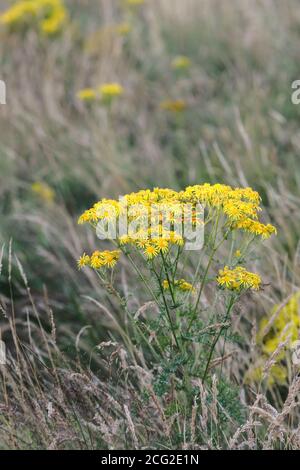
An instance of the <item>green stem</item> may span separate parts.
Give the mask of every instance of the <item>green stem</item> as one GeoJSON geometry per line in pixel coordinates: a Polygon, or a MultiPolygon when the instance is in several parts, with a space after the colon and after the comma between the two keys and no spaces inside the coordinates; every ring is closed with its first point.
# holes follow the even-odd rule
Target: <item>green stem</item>
{"type": "Polygon", "coordinates": [[[149,286],[146,280],[138,267],[134,261],[131,257],[129,253],[127,253],[120,245],[120,248],[123,253],[129,260],[135,270],[136,271],[147,290],[153,298],[157,304],[159,307],[160,305],[160,303],[152,289],[149,286]]]}
{"type": "Polygon", "coordinates": [[[197,311],[201,297],[205,284],[207,275],[213,261],[214,256],[215,254],[226,238],[228,234],[228,232],[226,232],[226,233],[222,239],[217,245],[213,247],[207,266],[204,273],[199,292],[195,306],[194,313],[189,323],[187,330],[188,333],[190,329],[194,320],[195,320],[197,315],[197,311]]]}
{"type": "MultiPolygon", "coordinates": [[[[119,302],[121,307],[130,318],[133,324],[132,316],[127,307],[127,303],[121,296],[117,290],[113,286],[113,285],[106,281],[101,275],[98,270],[96,272],[104,287],[110,294],[112,294],[117,298],[119,302]]],[[[144,341],[148,346],[156,358],[163,357],[162,351],[160,349],[158,355],[153,347],[149,342],[140,327],[135,323],[135,327],[140,335],[144,341]]],[[[121,328],[120,328],[119,332],[123,338],[123,339],[129,350],[131,350],[132,350],[131,345],[132,344],[129,338],[129,334],[126,328],[125,335],[121,328]]]]}
{"type": "MultiPolygon", "coordinates": [[[[216,335],[211,347],[208,358],[205,370],[203,375],[202,382],[204,383],[208,373],[209,367],[212,357],[215,347],[221,335],[225,328],[223,325],[219,330],[218,334],[216,335]]],[[[225,316],[224,323],[226,324],[227,321],[233,305],[235,297],[232,295],[229,302],[227,310],[225,316]]]]}
{"type": "Polygon", "coordinates": [[[164,270],[166,275],[167,280],[170,292],[174,308],[176,305],[175,297],[174,295],[173,288],[170,280],[167,266],[165,258],[162,252],[160,252],[162,258],[164,270]]]}
{"type": "Polygon", "coordinates": [[[157,279],[160,290],[163,300],[164,305],[168,319],[175,342],[177,347],[180,352],[181,350],[176,334],[176,332],[172,319],[167,302],[165,296],[163,286],[159,277],[154,268],[153,266],[152,268],[154,273],[157,279]]]}
{"type": "Polygon", "coordinates": [[[209,269],[213,260],[214,255],[217,250],[218,247],[215,247],[216,240],[217,238],[218,228],[220,216],[220,208],[218,211],[215,227],[212,246],[213,246],[211,254],[202,280],[200,289],[196,303],[193,317],[192,318],[188,327],[188,331],[189,330],[196,316],[198,307],[202,293],[205,283],[207,274],[208,274],[209,269]]]}
{"type": "Polygon", "coordinates": [[[172,278],[173,282],[174,283],[177,271],[179,258],[182,250],[183,249],[179,246],[178,248],[176,257],[174,265],[174,269],[172,274],[172,278]]]}

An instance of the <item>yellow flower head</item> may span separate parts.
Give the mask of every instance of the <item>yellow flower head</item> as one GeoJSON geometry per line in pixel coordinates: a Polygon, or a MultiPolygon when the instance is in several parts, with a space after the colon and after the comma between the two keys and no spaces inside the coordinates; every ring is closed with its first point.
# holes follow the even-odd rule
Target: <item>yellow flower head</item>
{"type": "Polygon", "coordinates": [[[120,96],[124,93],[124,89],[123,88],[120,84],[116,83],[108,83],[101,85],[99,88],[100,94],[102,98],[103,101],[111,101],[111,100],[120,96]]]}
{"type": "Polygon", "coordinates": [[[188,282],[183,279],[180,279],[180,280],[176,282],[178,282],[178,286],[181,291],[188,291],[195,292],[195,289],[192,284],[188,282]]]}
{"type": "Polygon", "coordinates": [[[36,182],[32,184],[31,188],[33,193],[37,195],[40,199],[47,203],[51,203],[54,201],[55,197],[55,193],[53,189],[45,183],[41,182],[36,182]]]}
{"type": "Polygon", "coordinates": [[[182,56],[176,56],[173,60],[171,64],[172,68],[176,70],[180,70],[187,69],[191,66],[191,61],[188,57],[184,56],[180,55],[182,56]]]}
{"type": "Polygon", "coordinates": [[[239,291],[244,289],[248,289],[259,290],[261,283],[261,279],[259,275],[246,271],[246,269],[242,267],[237,267],[233,269],[229,269],[226,265],[224,269],[220,270],[217,279],[217,283],[222,287],[226,288],[230,290],[234,290],[239,291]]]}
{"type": "MultiPolygon", "coordinates": [[[[260,343],[263,350],[267,355],[271,355],[276,350],[280,343],[281,343],[289,338],[289,345],[292,346],[293,342],[299,339],[300,329],[300,292],[296,292],[290,299],[285,306],[280,309],[268,331],[265,333],[265,328],[269,321],[267,317],[262,319],[257,337],[259,345],[260,343]]],[[[275,305],[269,314],[270,318],[277,312],[281,305],[275,305]]],[[[280,356],[284,358],[284,351],[280,356]]]]}
{"type": "Polygon", "coordinates": [[[81,269],[86,266],[89,266],[91,261],[91,260],[90,256],[89,256],[84,253],[79,259],[77,265],[78,263],[78,268],[81,269]]]}
{"type": "Polygon", "coordinates": [[[223,207],[224,212],[232,221],[239,220],[243,220],[247,217],[251,217],[256,218],[257,216],[257,206],[251,202],[247,202],[239,200],[230,199],[224,202],[223,207]]]}
{"type": "Polygon", "coordinates": [[[9,26],[35,24],[37,24],[40,30],[47,35],[55,34],[61,30],[67,19],[67,11],[62,1],[63,0],[22,0],[17,2],[7,10],[0,16],[0,23],[9,26]]]}
{"type": "Polygon", "coordinates": [[[132,28],[130,24],[128,23],[119,23],[115,28],[116,33],[122,36],[126,36],[127,35],[131,32],[132,28]]]}
{"type": "MultiPolygon", "coordinates": [[[[286,365],[282,364],[274,364],[269,370],[266,379],[266,386],[270,389],[276,384],[280,385],[284,385],[287,381],[288,373],[286,365]]],[[[258,383],[262,381],[264,376],[263,372],[263,368],[264,364],[267,360],[267,357],[262,357],[258,362],[248,369],[245,375],[245,382],[249,384],[253,382],[257,382],[258,383]]]]}
{"type": "Polygon", "coordinates": [[[273,225],[269,224],[266,225],[256,220],[253,220],[247,217],[243,218],[234,225],[235,228],[245,231],[257,236],[261,236],[264,240],[265,239],[269,238],[272,234],[276,234],[277,233],[276,229],[273,225]]]}
{"type": "Polygon", "coordinates": [[[250,188],[231,188],[230,186],[219,184],[211,185],[206,183],[202,185],[191,186],[181,193],[181,200],[188,202],[198,202],[207,207],[220,208],[227,217],[232,229],[241,230],[248,232],[256,236],[260,236],[263,238],[267,238],[276,233],[276,228],[270,224],[265,225],[257,220],[260,210],[260,197],[258,193],[250,188]]]}
{"type": "MultiPolygon", "coordinates": [[[[208,212],[208,224],[218,213],[222,218],[222,225],[229,231],[238,230],[247,231],[263,237],[269,236],[277,230],[272,226],[262,224],[258,219],[260,208],[260,197],[258,193],[250,188],[233,188],[227,185],[217,184],[206,184],[191,186],[180,192],[167,188],[161,188],[147,189],[127,194],[118,200],[103,199],[97,202],[80,216],[78,221],[80,224],[89,223],[95,227],[99,221],[110,222],[115,222],[117,227],[119,222],[123,222],[122,218],[126,217],[129,228],[128,232],[119,236],[116,240],[119,245],[133,246],[141,250],[148,259],[154,258],[160,253],[167,253],[173,244],[183,248],[187,240],[185,234],[185,225],[194,227],[203,222],[204,209],[208,212]]],[[[233,290],[252,289],[258,289],[262,283],[257,274],[247,272],[244,267],[238,267],[232,270],[226,267],[219,273],[218,280],[219,285],[233,290]]],[[[234,256],[238,258],[242,255],[238,250],[234,256]]]]}
{"type": "Polygon", "coordinates": [[[52,11],[50,15],[45,17],[40,23],[40,27],[41,31],[47,35],[51,35],[55,34],[60,31],[65,22],[67,18],[67,13],[65,8],[60,1],[55,0],[47,3],[52,4],[52,11]]]}
{"type": "Polygon", "coordinates": [[[157,247],[156,246],[149,243],[148,243],[145,248],[144,250],[144,254],[147,259],[150,260],[156,257],[159,253],[159,251],[157,247]]]}
{"type": "Polygon", "coordinates": [[[78,222],[79,224],[90,223],[95,223],[99,220],[98,219],[96,212],[94,208],[92,208],[87,210],[79,217],[78,222]]]}
{"type": "Polygon", "coordinates": [[[138,6],[142,5],[145,1],[146,0],[125,0],[128,6],[138,6]]]}
{"type": "Polygon", "coordinates": [[[99,252],[101,251],[95,251],[91,256],[90,261],[90,265],[93,269],[108,268],[113,268],[119,260],[121,252],[120,250],[115,250],[111,251],[107,250],[105,251],[99,252]]]}
{"type": "MultiPolygon", "coordinates": [[[[290,297],[289,301],[281,308],[281,304],[275,305],[271,310],[268,315],[261,320],[257,337],[257,343],[261,348],[262,353],[260,363],[266,363],[270,357],[278,348],[280,344],[287,341],[287,350],[283,349],[275,356],[276,361],[269,371],[267,378],[267,384],[270,389],[276,384],[281,385],[287,384],[288,372],[286,362],[286,356],[291,351],[294,341],[299,340],[300,330],[300,290],[290,297]]],[[[248,382],[252,380],[258,382],[262,380],[263,376],[263,365],[256,364],[247,372],[246,377],[248,382]]]]}
{"type": "Polygon", "coordinates": [[[162,108],[161,109],[174,113],[180,113],[186,110],[187,106],[185,101],[183,100],[164,100],[166,101],[162,101],[160,107],[162,108]]]}
{"type": "Polygon", "coordinates": [[[124,245],[126,245],[132,243],[132,239],[129,235],[125,234],[126,235],[121,235],[119,238],[119,242],[121,246],[124,245]]]}
{"type": "Polygon", "coordinates": [[[119,259],[121,252],[120,250],[115,250],[113,251],[105,251],[100,254],[102,255],[100,255],[103,260],[103,266],[109,267],[110,268],[114,267],[119,259]]]}
{"type": "Polygon", "coordinates": [[[136,245],[139,249],[145,250],[148,246],[149,245],[149,241],[148,238],[139,238],[133,237],[134,240],[136,245]]]}
{"type": "Polygon", "coordinates": [[[103,267],[104,265],[103,259],[100,251],[95,251],[91,256],[90,261],[90,265],[93,269],[97,270],[103,267]]]}
{"type": "Polygon", "coordinates": [[[157,249],[163,253],[167,253],[169,248],[169,243],[167,239],[160,237],[156,239],[154,239],[154,242],[157,249]]]}
{"type": "MultiPolygon", "coordinates": [[[[181,280],[175,280],[173,284],[175,288],[176,288],[183,292],[194,292],[196,291],[192,284],[188,282],[184,279],[179,279],[181,280]]],[[[169,290],[169,282],[168,280],[164,280],[163,283],[163,287],[165,290],[169,290]]]]}
{"type": "Polygon", "coordinates": [[[184,245],[184,238],[179,234],[173,231],[172,230],[169,234],[169,236],[167,238],[170,243],[175,245],[182,246],[184,245]]]}
{"type": "Polygon", "coordinates": [[[82,101],[93,101],[97,98],[97,94],[95,90],[91,88],[87,88],[79,91],[77,94],[78,99],[82,101]]]}
{"type": "Polygon", "coordinates": [[[37,2],[33,0],[31,1],[20,1],[16,3],[4,12],[0,17],[0,23],[10,26],[19,23],[25,22],[34,17],[37,11],[37,2]]]}

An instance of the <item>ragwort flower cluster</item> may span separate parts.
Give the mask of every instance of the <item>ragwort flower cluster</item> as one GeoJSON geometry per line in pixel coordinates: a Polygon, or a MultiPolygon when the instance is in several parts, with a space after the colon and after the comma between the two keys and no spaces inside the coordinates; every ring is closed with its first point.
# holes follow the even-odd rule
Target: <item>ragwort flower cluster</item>
{"type": "Polygon", "coordinates": [[[291,296],[285,305],[279,304],[274,306],[268,314],[260,321],[257,337],[257,344],[261,351],[261,355],[248,371],[246,377],[246,382],[261,382],[264,377],[263,369],[266,362],[273,356],[272,364],[268,372],[266,379],[266,386],[271,389],[275,384],[280,385],[286,385],[288,380],[289,363],[288,359],[293,349],[293,344],[300,339],[300,292],[298,291],[291,296]],[[280,350],[280,345],[286,342],[286,347],[280,350]]]}
{"type": "MultiPolygon", "coordinates": [[[[260,197],[258,193],[250,188],[234,188],[220,184],[205,184],[187,187],[184,191],[179,192],[169,189],[156,188],[152,190],[144,190],[126,195],[119,200],[102,199],[80,216],[79,223],[89,223],[96,227],[99,222],[117,221],[126,215],[129,229],[126,233],[117,233],[114,242],[117,248],[122,251],[131,247],[140,252],[145,259],[152,261],[160,255],[165,256],[169,254],[174,246],[183,249],[187,241],[183,231],[178,230],[181,224],[189,223],[193,227],[201,224],[205,225],[218,217],[223,216],[223,228],[229,233],[233,231],[245,232],[254,238],[258,236],[266,239],[276,232],[275,227],[269,224],[265,225],[257,219],[260,211],[260,197]],[[199,210],[200,206],[206,213],[206,220],[203,219],[203,211],[199,210]],[[168,229],[164,223],[167,216],[168,229]]],[[[246,271],[245,267],[239,266],[231,268],[226,266],[218,273],[217,282],[220,286],[230,290],[259,289],[261,282],[259,275],[246,271]]],[[[92,263],[92,257],[82,265],[89,265],[95,269],[115,266],[108,263],[92,263]]]]}
{"type": "Polygon", "coordinates": [[[77,94],[78,99],[84,102],[89,102],[97,100],[101,100],[103,104],[109,105],[117,98],[121,96],[124,92],[123,87],[119,83],[114,82],[110,83],[105,83],[96,88],[87,88],[80,90],[77,94]]]}
{"type": "Polygon", "coordinates": [[[55,34],[61,30],[67,19],[68,15],[62,0],[22,0],[17,2],[4,12],[0,17],[0,23],[9,28],[13,28],[23,26],[28,26],[33,24],[37,24],[41,32],[47,35],[55,34]]]}

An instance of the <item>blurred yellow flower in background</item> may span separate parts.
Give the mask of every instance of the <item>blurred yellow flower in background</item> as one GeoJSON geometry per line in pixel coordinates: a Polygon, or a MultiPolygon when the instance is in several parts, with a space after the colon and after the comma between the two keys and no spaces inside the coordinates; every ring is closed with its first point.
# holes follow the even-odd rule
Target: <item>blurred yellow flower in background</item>
{"type": "Polygon", "coordinates": [[[111,104],[113,100],[121,96],[124,92],[124,91],[123,87],[119,84],[114,82],[115,83],[108,83],[102,84],[99,88],[100,95],[104,104],[111,104]]]}
{"type": "Polygon", "coordinates": [[[13,5],[0,16],[0,23],[9,27],[12,27],[18,25],[30,25],[31,23],[35,23],[39,26],[40,31],[48,35],[54,34],[60,31],[68,17],[66,9],[62,0],[22,0],[13,5]]]}
{"type": "MultiPolygon", "coordinates": [[[[293,294],[285,306],[281,308],[280,304],[273,307],[268,316],[263,318],[260,323],[257,338],[257,344],[261,347],[262,354],[260,358],[247,372],[245,378],[246,382],[260,382],[263,378],[263,370],[265,364],[282,343],[287,342],[287,347],[292,350],[293,342],[299,339],[300,329],[300,291],[293,294]]],[[[267,386],[270,388],[277,384],[282,385],[286,384],[288,376],[288,369],[286,361],[288,357],[287,352],[283,348],[274,358],[275,363],[270,367],[266,378],[267,386]]]]}
{"type": "Polygon", "coordinates": [[[103,97],[113,97],[120,96],[122,93],[123,95],[123,87],[117,83],[107,83],[105,84],[104,84],[99,87],[100,92],[103,97]]]}
{"type": "Polygon", "coordinates": [[[4,12],[0,17],[0,23],[7,25],[13,25],[22,21],[27,21],[30,16],[34,16],[36,14],[36,10],[37,2],[33,0],[31,1],[21,1],[17,3],[4,12]]]}
{"type": "Polygon", "coordinates": [[[268,355],[270,355],[276,350],[280,343],[289,338],[289,344],[291,347],[293,342],[299,339],[300,327],[300,310],[299,306],[300,296],[300,292],[298,292],[293,295],[285,306],[281,309],[277,315],[275,314],[280,307],[280,305],[275,305],[271,311],[269,317],[262,319],[258,334],[258,341],[262,346],[263,351],[268,355]],[[268,329],[266,333],[265,332],[270,319],[274,315],[276,315],[275,319],[268,329]]]}
{"type": "Polygon", "coordinates": [[[172,61],[171,65],[173,69],[178,70],[188,69],[191,65],[191,60],[186,56],[176,56],[172,61]]]}
{"type": "Polygon", "coordinates": [[[34,182],[31,186],[31,188],[32,192],[36,195],[44,202],[50,204],[54,202],[55,197],[55,193],[53,189],[47,184],[43,182],[34,182]]]}
{"type": "Polygon", "coordinates": [[[97,94],[95,90],[91,88],[81,89],[77,94],[77,97],[82,101],[92,101],[96,99],[97,98],[97,94]]]}
{"type": "Polygon", "coordinates": [[[59,31],[67,18],[67,13],[65,7],[59,2],[54,2],[58,4],[53,9],[52,13],[48,18],[48,16],[40,23],[40,27],[43,33],[47,34],[49,35],[54,34],[59,31]]]}
{"type": "Polygon", "coordinates": [[[130,6],[138,6],[143,4],[144,2],[145,4],[145,0],[125,0],[127,5],[130,6]]]}
{"type": "Polygon", "coordinates": [[[118,24],[115,28],[115,30],[119,35],[124,36],[128,35],[131,32],[132,28],[130,24],[125,22],[118,24]]]}
{"type": "MultiPolygon", "coordinates": [[[[284,365],[280,364],[273,364],[270,368],[266,378],[266,384],[268,388],[272,388],[276,384],[280,385],[284,385],[286,383],[288,375],[287,373],[287,369],[284,365]]],[[[267,359],[263,357],[247,371],[245,375],[245,383],[249,383],[254,382],[258,383],[262,381],[264,377],[264,366],[267,359]]]]}
{"type": "Polygon", "coordinates": [[[162,101],[160,105],[161,109],[172,112],[173,113],[179,113],[184,111],[187,107],[186,102],[183,100],[164,100],[166,101],[162,101]]]}
{"type": "MultiPolygon", "coordinates": [[[[175,280],[174,283],[174,287],[175,287],[184,292],[195,292],[196,290],[191,283],[187,282],[185,279],[181,279],[179,280],[175,280]]],[[[170,287],[169,284],[168,280],[164,280],[163,282],[163,286],[165,290],[169,290],[170,287]]]]}
{"type": "Polygon", "coordinates": [[[77,98],[82,101],[89,102],[93,101],[97,99],[101,99],[105,104],[109,104],[116,98],[122,95],[124,91],[123,87],[117,83],[106,83],[96,88],[87,88],[80,90],[77,94],[77,98]]]}

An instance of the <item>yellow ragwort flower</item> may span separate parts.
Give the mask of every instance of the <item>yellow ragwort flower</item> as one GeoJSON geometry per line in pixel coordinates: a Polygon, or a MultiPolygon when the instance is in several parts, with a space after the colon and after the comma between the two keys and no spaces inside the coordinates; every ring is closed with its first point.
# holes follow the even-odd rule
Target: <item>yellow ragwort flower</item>
{"type": "Polygon", "coordinates": [[[116,250],[110,251],[106,250],[108,251],[101,252],[100,256],[103,260],[103,266],[111,268],[115,266],[120,257],[121,252],[120,250],[116,250]]]}
{"type": "Polygon", "coordinates": [[[263,379],[263,366],[278,348],[280,344],[287,341],[287,348],[280,351],[273,359],[277,362],[269,369],[267,377],[267,385],[269,389],[276,385],[287,385],[288,373],[288,367],[286,359],[292,349],[294,342],[299,339],[300,329],[300,290],[292,295],[286,304],[281,308],[281,304],[275,305],[271,310],[268,315],[261,320],[257,336],[257,344],[260,346],[262,353],[258,361],[250,368],[246,374],[246,380],[248,383],[252,381],[259,382],[263,379]]]}
{"type": "Polygon", "coordinates": [[[141,5],[146,1],[144,0],[125,0],[128,6],[137,6],[141,5]]]}
{"type": "Polygon", "coordinates": [[[244,289],[248,289],[259,290],[261,283],[261,279],[259,275],[251,272],[246,271],[246,269],[242,267],[238,267],[231,269],[227,266],[225,266],[224,269],[220,270],[217,279],[217,283],[222,287],[226,288],[230,290],[234,290],[239,291],[244,289]]]}
{"type": "Polygon", "coordinates": [[[164,239],[166,238],[158,238],[153,240],[155,245],[157,249],[163,253],[167,253],[169,249],[169,245],[168,240],[164,239]]]}
{"type": "Polygon", "coordinates": [[[67,13],[65,8],[60,1],[55,0],[51,2],[53,7],[52,11],[50,15],[45,17],[40,23],[40,28],[42,32],[48,35],[56,34],[62,27],[66,21],[67,17],[67,13]]]}
{"type": "MultiPolygon", "coordinates": [[[[123,215],[127,220],[129,229],[128,233],[120,235],[116,242],[120,245],[132,245],[138,248],[148,259],[154,258],[160,252],[167,252],[174,244],[182,248],[185,244],[184,225],[196,226],[203,222],[204,209],[208,211],[210,221],[220,213],[224,219],[223,224],[229,231],[240,230],[266,238],[277,231],[271,224],[265,225],[258,220],[258,215],[260,211],[260,195],[251,188],[233,188],[227,185],[217,184],[211,185],[207,183],[188,187],[183,191],[178,192],[168,188],[158,188],[142,190],[128,194],[119,200],[103,199],[97,202],[80,216],[78,221],[80,224],[89,223],[95,227],[99,221],[110,222],[115,220],[117,225],[123,215]],[[135,227],[132,231],[130,227],[135,227]]],[[[260,284],[254,274],[244,272],[242,267],[234,273],[239,275],[239,281],[235,278],[236,288],[258,288],[260,284]]],[[[234,288],[233,275],[228,267],[220,278],[220,284],[234,288]]]]}
{"type": "Polygon", "coordinates": [[[17,2],[5,11],[0,17],[0,23],[1,23],[9,27],[11,26],[22,25],[37,24],[41,31],[47,35],[51,35],[60,32],[67,19],[67,11],[62,1],[63,0],[22,0],[17,2]]]}
{"type": "Polygon", "coordinates": [[[79,224],[90,223],[95,223],[99,220],[95,210],[96,209],[92,208],[87,210],[79,217],[78,222],[79,224]]]}
{"type": "MultiPolygon", "coordinates": [[[[288,375],[287,366],[284,364],[275,364],[270,367],[266,380],[266,385],[270,390],[275,384],[282,385],[287,384],[287,379],[288,375]]],[[[248,369],[245,375],[245,382],[249,384],[253,382],[259,383],[263,380],[264,374],[263,372],[264,366],[267,360],[267,357],[263,356],[252,366],[248,369]]]]}
{"type": "Polygon", "coordinates": [[[273,225],[269,224],[265,225],[258,221],[245,217],[243,220],[243,218],[235,224],[235,228],[245,231],[257,236],[261,236],[264,240],[265,239],[269,238],[272,234],[276,234],[277,233],[276,229],[273,225]]]}
{"type": "Polygon", "coordinates": [[[124,93],[124,89],[123,88],[120,84],[116,83],[107,83],[100,86],[99,89],[100,94],[103,100],[106,101],[111,100],[120,96],[124,93]]]}
{"type": "Polygon", "coordinates": [[[90,256],[89,256],[84,253],[79,259],[77,263],[78,265],[78,269],[81,269],[86,266],[90,266],[90,262],[91,262],[90,256]]]}
{"type": "MultiPolygon", "coordinates": [[[[173,284],[174,287],[184,292],[194,292],[196,291],[192,284],[188,282],[184,279],[179,279],[181,280],[175,280],[173,284]]],[[[163,283],[163,287],[165,290],[169,290],[169,282],[168,280],[164,280],[163,283]]]]}
{"type": "Polygon", "coordinates": [[[31,189],[33,193],[37,195],[40,199],[47,203],[51,203],[54,201],[55,197],[55,193],[53,189],[47,184],[42,182],[35,182],[31,185],[31,189]]]}
{"type": "Polygon", "coordinates": [[[148,243],[145,248],[144,250],[144,254],[147,259],[150,260],[158,256],[159,252],[158,248],[156,246],[149,243],[148,243]]]}
{"type": "Polygon", "coordinates": [[[173,69],[177,70],[188,69],[191,65],[191,61],[187,56],[179,55],[181,56],[176,56],[172,61],[171,65],[173,69]]]}
{"type": "Polygon", "coordinates": [[[8,26],[27,21],[31,18],[33,18],[37,11],[37,2],[33,0],[31,1],[27,1],[23,0],[25,1],[20,1],[16,3],[9,8],[3,13],[1,14],[0,19],[0,23],[8,26]]]}
{"type": "Polygon", "coordinates": [[[174,113],[180,113],[186,110],[187,106],[186,102],[183,100],[178,100],[168,100],[162,101],[160,105],[161,109],[174,113]]]}
{"type": "Polygon", "coordinates": [[[87,88],[79,91],[77,94],[78,99],[82,101],[93,101],[97,98],[97,94],[95,90],[91,88],[87,88]]]}
{"type": "Polygon", "coordinates": [[[121,252],[120,250],[114,250],[112,251],[107,250],[100,252],[101,251],[96,251],[91,255],[90,260],[90,265],[93,269],[108,268],[113,268],[119,260],[121,252]]]}
{"type": "MultiPolygon", "coordinates": [[[[296,292],[290,299],[285,306],[281,308],[279,312],[276,316],[271,326],[265,334],[266,325],[270,322],[268,317],[263,318],[260,325],[257,337],[258,343],[262,346],[262,350],[269,356],[276,350],[280,343],[281,343],[289,338],[289,346],[291,347],[294,341],[299,340],[300,328],[300,292],[296,292]]],[[[269,315],[270,319],[277,312],[281,305],[275,305],[269,315]]],[[[280,356],[284,358],[284,351],[280,356]]]]}
{"type": "Polygon", "coordinates": [[[130,24],[128,23],[121,23],[117,25],[116,25],[115,29],[116,33],[122,36],[126,36],[127,35],[131,32],[132,28],[130,24]]]}

